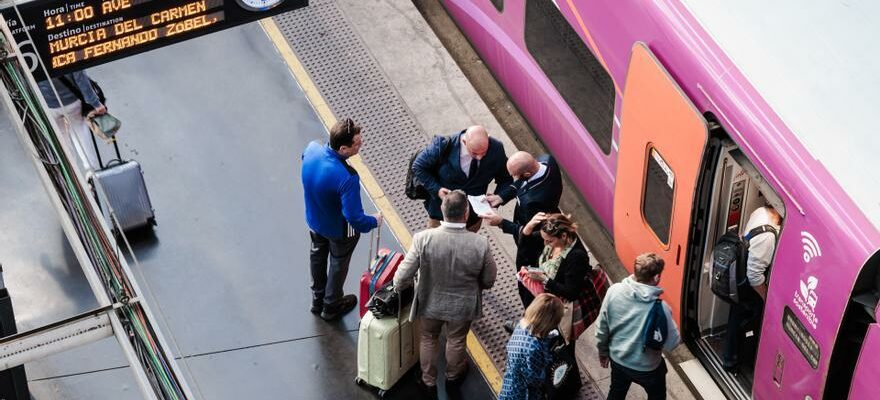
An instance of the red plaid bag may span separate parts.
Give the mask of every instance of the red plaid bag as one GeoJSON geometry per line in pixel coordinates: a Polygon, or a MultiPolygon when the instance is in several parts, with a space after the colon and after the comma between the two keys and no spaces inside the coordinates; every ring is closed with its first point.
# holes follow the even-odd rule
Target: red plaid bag
{"type": "Polygon", "coordinates": [[[597,318],[604,298],[611,283],[607,275],[602,268],[598,266],[591,270],[589,281],[584,290],[580,299],[580,312],[582,316],[582,321],[584,330],[592,324],[597,318]]]}

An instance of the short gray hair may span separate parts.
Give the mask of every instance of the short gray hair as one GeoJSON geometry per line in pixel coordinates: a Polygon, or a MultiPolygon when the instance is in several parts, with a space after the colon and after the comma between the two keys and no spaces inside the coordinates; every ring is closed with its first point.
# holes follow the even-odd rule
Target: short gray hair
{"type": "Polygon", "coordinates": [[[461,222],[467,218],[467,214],[469,210],[469,206],[466,194],[461,190],[453,190],[446,194],[442,200],[441,207],[442,212],[445,221],[452,222],[461,222]]]}

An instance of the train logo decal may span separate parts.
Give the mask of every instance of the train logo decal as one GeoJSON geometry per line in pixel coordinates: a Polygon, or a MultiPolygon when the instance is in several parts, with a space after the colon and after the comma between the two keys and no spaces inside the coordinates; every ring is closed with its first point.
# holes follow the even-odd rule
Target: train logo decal
{"type": "Polygon", "coordinates": [[[801,234],[802,238],[801,239],[803,246],[804,251],[803,256],[804,261],[808,263],[814,258],[822,255],[821,249],[819,245],[817,240],[813,236],[813,235],[806,231],[802,231],[801,234]]]}
{"type": "Polygon", "coordinates": [[[818,323],[818,319],[815,313],[815,308],[818,302],[818,295],[816,290],[818,286],[818,277],[810,276],[805,280],[800,280],[800,290],[795,292],[794,303],[802,314],[806,317],[808,323],[816,330],[818,323]]]}

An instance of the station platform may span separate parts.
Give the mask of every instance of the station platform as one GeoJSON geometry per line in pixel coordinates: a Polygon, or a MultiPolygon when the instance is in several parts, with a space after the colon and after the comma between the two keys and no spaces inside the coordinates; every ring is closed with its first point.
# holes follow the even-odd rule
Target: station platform
{"type": "MultiPolygon", "coordinates": [[[[299,155],[310,140],[322,140],[336,118],[350,117],[365,127],[362,154],[351,161],[362,177],[364,208],[385,213],[382,247],[406,249],[413,234],[424,228],[426,216],[421,204],[404,197],[403,184],[409,157],[436,134],[449,134],[474,124],[481,124],[512,153],[517,146],[496,118],[499,110],[487,106],[412,2],[365,2],[354,0],[312,0],[307,8],[90,69],[107,94],[110,111],[124,121],[120,139],[123,155],[142,163],[159,224],[153,232],[132,236],[137,263],[128,257],[178,361],[197,397],[208,399],[369,399],[376,395],[354,384],[358,320],[355,312],[330,325],[309,313],[308,240],[299,181],[299,155]]],[[[0,120],[0,227],[0,256],[21,332],[95,307],[96,303],[33,170],[4,113],[0,120]]],[[[500,387],[508,337],[500,322],[519,318],[523,311],[516,293],[513,241],[497,229],[483,226],[481,233],[489,237],[499,270],[495,287],[484,294],[484,317],[474,325],[467,344],[473,366],[462,391],[465,399],[493,399],[500,387]]],[[[34,399],[135,399],[141,395],[113,338],[26,365],[34,399]]],[[[590,351],[592,329],[578,343],[583,386],[580,399],[602,399],[608,387],[608,376],[590,351]]],[[[357,279],[369,260],[369,237],[363,236],[354,256],[345,292],[357,294],[357,279]]],[[[678,378],[670,372],[670,399],[694,398],[678,378]]],[[[392,392],[392,398],[419,398],[411,379],[392,392]]],[[[643,399],[645,394],[635,387],[628,398],[643,399]]],[[[441,379],[441,398],[448,398],[441,379]]],[[[513,213],[510,204],[501,213],[513,213]]]]}

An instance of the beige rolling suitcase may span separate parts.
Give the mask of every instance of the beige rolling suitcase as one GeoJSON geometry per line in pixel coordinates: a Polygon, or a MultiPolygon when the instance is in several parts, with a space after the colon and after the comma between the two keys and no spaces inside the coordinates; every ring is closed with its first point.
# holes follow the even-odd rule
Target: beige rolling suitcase
{"type": "Polygon", "coordinates": [[[408,321],[410,305],[399,312],[398,317],[375,318],[372,312],[367,311],[360,323],[358,342],[358,375],[355,381],[360,385],[368,385],[378,390],[379,397],[384,397],[388,390],[415,365],[419,358],[418,323],[408,321]]]}

